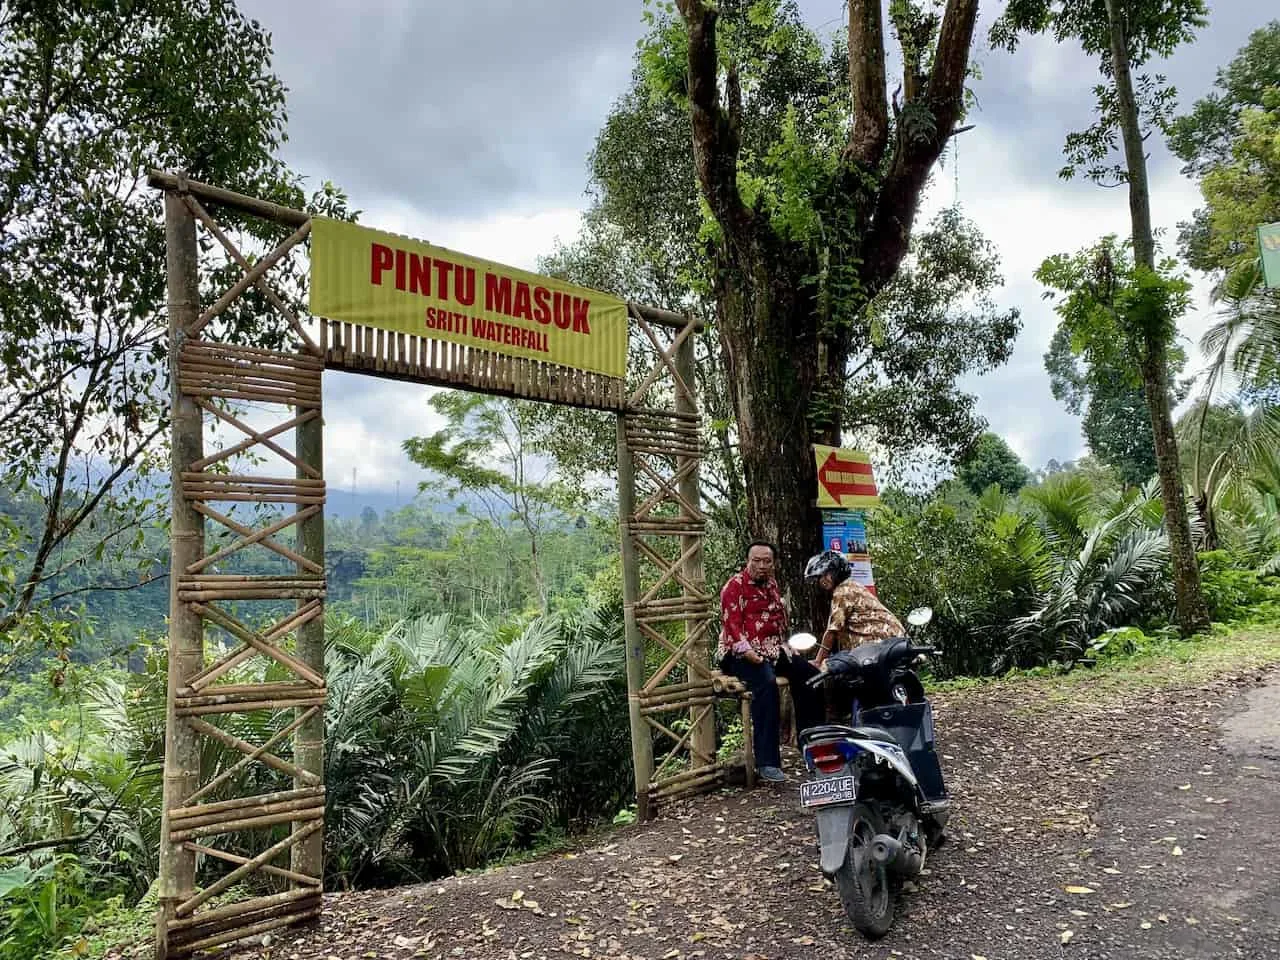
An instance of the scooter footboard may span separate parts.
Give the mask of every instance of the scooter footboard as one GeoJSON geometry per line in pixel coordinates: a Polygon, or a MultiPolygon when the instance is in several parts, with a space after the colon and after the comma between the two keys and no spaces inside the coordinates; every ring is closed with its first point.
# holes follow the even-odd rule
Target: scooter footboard
{"type": "Polygon", "coordinates": [[[852,805],[836,805],[817,809],[817,825],[820,847],[820,866],[823,873],[828,876],[832,875],[841,867],[847,855],[854,817],[854,809],[852,805]]]}

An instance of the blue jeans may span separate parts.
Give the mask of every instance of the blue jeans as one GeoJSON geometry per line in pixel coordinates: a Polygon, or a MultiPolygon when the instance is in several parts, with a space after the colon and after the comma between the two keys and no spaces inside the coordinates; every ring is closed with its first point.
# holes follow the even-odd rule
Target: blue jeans
{"type": "Polygon", "coordinates": [[[795,709],[796,729],[802,730],[822,722],[825,712],[821,690],[808,687],[806,681],[818,672],[811,662],[782,653],[776,664],[766,660],[757,664],[732,654],[725,656],[721,664],[723,672],[741,679],[752,694],[751,710],[756,767],[780,767],[779,728],[779,695],[775,677],[780,675],[787,678],[795,709]]]}

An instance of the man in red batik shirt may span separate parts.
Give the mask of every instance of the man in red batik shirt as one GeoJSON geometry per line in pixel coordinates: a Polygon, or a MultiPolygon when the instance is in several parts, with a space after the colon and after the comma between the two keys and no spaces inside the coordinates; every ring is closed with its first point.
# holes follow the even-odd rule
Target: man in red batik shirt
{"type": "Polygon", "coordinates": [[[788,677],[798,730],[824,722],[822,694],[805,683],[818,672],[814,665],[788,648],[788,616],[773,572],[777,550],[768,541],[754,541],[749,548],[745,569],[728,580],[721,592],[721,631],[719,645],[722,670],[742,680],[752,692],[753,742],[758,775],[765,781],[780,782],[786,779],[780,767],[779,728],[779,697],[775,677],[788,677]]]}

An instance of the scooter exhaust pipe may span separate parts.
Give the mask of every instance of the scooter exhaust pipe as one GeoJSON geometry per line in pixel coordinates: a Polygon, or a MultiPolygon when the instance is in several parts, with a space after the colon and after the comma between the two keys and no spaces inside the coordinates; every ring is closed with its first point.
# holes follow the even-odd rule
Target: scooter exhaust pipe
{"type": "Polygon", "coordinates": [[[878,834],[873,839],[870,846],[871,858],[878,864],[897,874],[910,877],[918,875],[923,867],[924,859],[920,852],[908,845],[903,844],[899,839],[887,834],[878,834]]]}

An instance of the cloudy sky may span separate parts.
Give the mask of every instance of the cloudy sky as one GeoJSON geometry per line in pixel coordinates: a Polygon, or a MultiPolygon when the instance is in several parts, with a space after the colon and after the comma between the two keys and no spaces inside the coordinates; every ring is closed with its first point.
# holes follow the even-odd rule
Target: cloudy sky
{"type": "MultiPolygon", "coordinates": [[[[587,185],[586,156],[613,102],[625,91],[642,29],[642,0],[470,0],[466,4],[396,0],[241,0],[241,7],[272,33],[277,73],[289,88],[289,137],[285,157],[315,185],[328,178],[346,188],[363,222],[527,269],[559,239],[573,238],[587,185]]],[[[1000,251],[1006,283],[998,302],[1021,308],[1025,326],[1010,364],[966,386],[980,398],[978,409],[1031,467],[1083,453],[1078,422],[1053,401],[1041,360],[1056,322],[1031,274],[1046,255],[1081,248],[1105,232],[1128,233],[1125,192],[1058,180],[1064,134],[1088,125],[1097,67],[1074,48],[1032,40],[1013,55],[989,50],[981,38],[974,52],[982,68],[974,130],[961,137],[957,159],[936,177],[924,214],[958,200],[1000,251]]],[[[422,474],[399,451],[404,438],[431,430],[423,388],[329,372],[326,382],[326,457],[328,474],[345,489],[356,466],[358,493],[414,489],[422,474]]],[[[1157,67],[1177,86],[1184,107],[1209,90],[1216,72],[1268,18],[1251,0],[1214,2],[1208,27],[1172,60],[1157,67]]],[[[1177,226],[1196,207],[1199,194],[1156,138],[1151,138],[1151,170],[1153,216],[1172,246],[1177,226]]],[[[825,36],[843,27],[843,0],[799,0],[807,22],[825,36]]],[[[1209,321],[1201,283],[1201,311],[1185,320],[1182,333],[1194,342],[1209,321]]]]}

